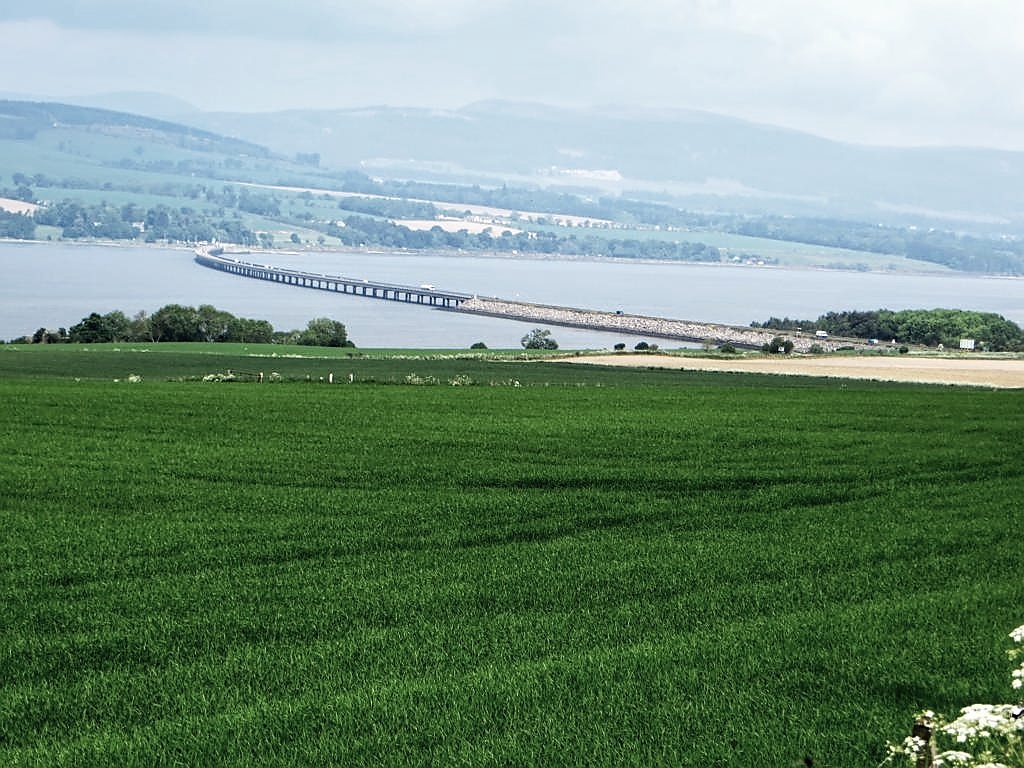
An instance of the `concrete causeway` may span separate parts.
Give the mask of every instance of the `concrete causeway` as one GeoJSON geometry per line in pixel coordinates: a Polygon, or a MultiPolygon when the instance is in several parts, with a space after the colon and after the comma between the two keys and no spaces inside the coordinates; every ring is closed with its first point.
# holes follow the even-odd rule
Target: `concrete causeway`
{"type": "Polygon", "coordinates": [[[807,352],[815,344],[824,351],[833,351],[838,345],[859,348],[871,348],[862,340],[826,338],[822,339],[810,334],[637,315],[481,298],[476,296],[461,303],[454,311],[561,326],[613,332],[656,339],[706,343],[716,346],[728,343],[740,348],[759,349],[779,335],[792,341],[796,352],[807,352]]]}

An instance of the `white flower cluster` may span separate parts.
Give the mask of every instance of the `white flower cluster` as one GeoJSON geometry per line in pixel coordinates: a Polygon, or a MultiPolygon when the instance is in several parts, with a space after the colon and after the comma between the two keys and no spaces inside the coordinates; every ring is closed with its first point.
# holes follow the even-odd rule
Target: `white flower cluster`
{"type": "Polygon", "coordinates": [[[936,756],[933,765],[936,768],[949,765],[971,765],[974,759],[972,755],[966,752],[953,750],[949,750],[936,756]]]}
{"type": "MultiPolygon", "coordinates": [[[[1021,689],[1024,685],[1024,661],[1022,661],[1018,667],[1011,672],[1011,684],[1014,689],[1021,689]]],[[[1010,636],[1017,644],[1024,643],[1024,625],[1021,625],[1010,633],[1010,636]]],[[[1014,648],[1007,651],[1011,661],[1015,661],[1019,658],[1024,658],[1024,649],[1018,648],[1014,648]]]]}
{"type": "MultiPolygon", "coordinates": [[[[918,766],[920,757],[928,750],[935,750],[943,740],[966,746],[972,753],[955,748],[933,754],[931,764],[935,768],[946,766],[957,766],[961,768],[1024,768],[1024,706],[1009,704],[973,704],[962,709],[959,717],[947,724],[932,711],[923,712],[918,717],[918,724],[925,727],[934,735],[933,744],[914,736],[907,737],[899,744],[888,744],[888,757],[881,765],[909,764],[918,766]]],[[[1011,674],[1011,684],[1014,689],[1024,688],[1024,661],[1011,674]]],[[[1024,643],[1024,624],[1011,632],[1010,637],[1017,644],[1024,643]]],[[[1024,648],[1016,647],[1008,651],[1011,661],[1024,658],[1024,648]]]]}
{"type": "Polygon", "coordinates": [[[404,383],[408,385],[435,385],[439,383],[438,379],[433,376],[420,376],[414,373],[405,376],[404,383]]]}
{"type": "Polygon", "coordinates": [[[888,744],[888,758],[885,762],[891,762],[895,757],[905,756],[914,761],[927,747],[927,742],[920,738],[915,736],[908,736],[899,744],[888,744]]]}
{"type": "Polygon", "coordinates": [[[942,727],[942,731],[954,737],[958,743],[972,742],[979,739],[1004,738],[1019,738],[1024,729],[1024,719],[1013,717],[1018,708],[1009,704],[974,704],[962,709],[960,717],[942,727]]]}

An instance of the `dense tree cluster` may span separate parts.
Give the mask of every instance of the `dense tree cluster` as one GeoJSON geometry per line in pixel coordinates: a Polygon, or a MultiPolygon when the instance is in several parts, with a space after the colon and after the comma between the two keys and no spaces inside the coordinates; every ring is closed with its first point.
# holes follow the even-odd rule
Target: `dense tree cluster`
{"type": "Polygon", "coordinates": [[[306,346],[333,347],[343,347],[354,346],[347,338],[346,328],[343,323],[324,317],[310,320],[306,329],[298,333],[292,342],[306,346]]]}
{"type": "Polygon", "coordinates": [[[252,246],[260,244],[259,234],[246,227],[238,215],[213,215],[209,212],[188,206],[173,207],[161,204],[150,208],[129,204],[117,206],[106,203],[90,205],[70,200],[66,200],[40,208],[35,214],[35,224],[60,227],[65,239],[91,238],[130,240],[139,239],[151,243],[167,241],[189,243],[220,241],[252,246]]]}
{"type": "Polygon", "coordinates": [[[6,238],[23,239],[33,239],[35,236],[35,222],[32,216],[26,214],[12,213],[0,210],[0,237],[6,238]]]}
{"type": "Polygon", "coordinates": [[[763,217],[756,219],[735,221],[724,226],[725,230],[750,236],[860,251],[904,256],[910,259],[940,264],[959,271],[1017,275],[1024,274],[1024,241],[1012,238],[990,239],[937,230],[920,230],[912,227],[898,228],[858,222],[807,218],[763,217]]]}
{"type": "Polygon", "coordinates": [[[616,239],[590,234],[571,234],[566,236],[546,231],[510,231],[470,233],[467,229],[453,232],[435,226],[428,230],[417,230],[383,219],[360,216],[349,216],[341,223],[325,226],[325,233],[338,239],[346,246],[375,246],[400,249],[451,249],[533,254],[552,254],[713,262],[722,261],[720,249],[698,242],[674,241],[648,239],[616,239]]]}
{"type": "Polygon", "coordinates": [[[551,335],[550,330],[537,328],[524,335],[521,339],[521,344],[524,349],[533,350],[554,350],[558,349],[558,343],[551,335]]]}
{"type": "Polygon", "coordinates": [[[813,321],[784,318],[771,318],[763,323],[752,323],[754,327],[781,330],[824,331],[837,336],[889,341],[894,339],[904,343],[957,348],[961,339],[974,339],[977,347],[993,351],[1024,351],[1024,331],[1016,324],[995,313],[951,309],[909,310],[896,311],[881,309],[872,311],[848,311],[830,312],[813,321]]]}
{"type": "Polygon", "coordinates": [[[399,219],[434,219],[438,213],[438,209],[433,203],[394,198],[353,196],[342,198],[338,204],[339,209],[363,215],[399,219]]]}
{"type": "Polygon", "coordinates": [[[311,346],[350,347],[355,346],[347,337],[346,328],[343,323],[323,317],[310,320],[305,330],[275,331],[268,321],[238,317],[209,305],[194,307],[170,303],[150,314],[139,312],[131,319],[118,310],[103,314],[94,312],[70,328],[53,331],[41,328],[30,338],[15,339],[14,343],[100,343],[123,342],[196,342],[287,343],[311,346]]]}

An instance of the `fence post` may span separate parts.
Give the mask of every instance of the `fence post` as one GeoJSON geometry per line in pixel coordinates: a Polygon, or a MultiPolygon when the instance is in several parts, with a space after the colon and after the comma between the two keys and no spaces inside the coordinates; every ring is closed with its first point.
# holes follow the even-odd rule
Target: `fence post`
{"type": "Polygon", "coordinates": [[[934,761],[934,747],[930,741],[932,734],[932,729],[930,724],[923,719],[917,721],[912,728],[912,736],[923,742],[923,746],[919,752],[914,768],[932,768],[934,761]]]}

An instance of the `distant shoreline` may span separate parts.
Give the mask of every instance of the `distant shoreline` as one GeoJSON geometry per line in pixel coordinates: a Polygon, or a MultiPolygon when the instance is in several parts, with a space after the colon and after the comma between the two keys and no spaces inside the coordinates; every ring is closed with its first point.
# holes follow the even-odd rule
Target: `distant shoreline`
{"type": "MultiPolygon", "coordinates": [[[[511,253],[496,251],[457,251],[441,249],[388,249],[366,246],[321,246],[298,249],[294,248],[268,249],[228,243],[220,245],[227,251],[242,249],[247,253],[268,255],[333,254],[351,253],[390,256],[426,256],[455,259],[466,258],[481,258],[506,260],[659,265],[678,267],[722,268],[736,270],[760,270],[912,276],[955,279],[967,277],[1006,280],[1024,280],[1024,276],[987,273],[901,269],[870,269],[866,270],[794,264],[755,264],[677,260],[565,254],[511,253]]],[[[0,238],[0,244],[55,245],[152,248],[157,250],[194,251],[197,244],[169,243],[150,243],[138,240],[64,239],[59,240],[0,238]]]]}

